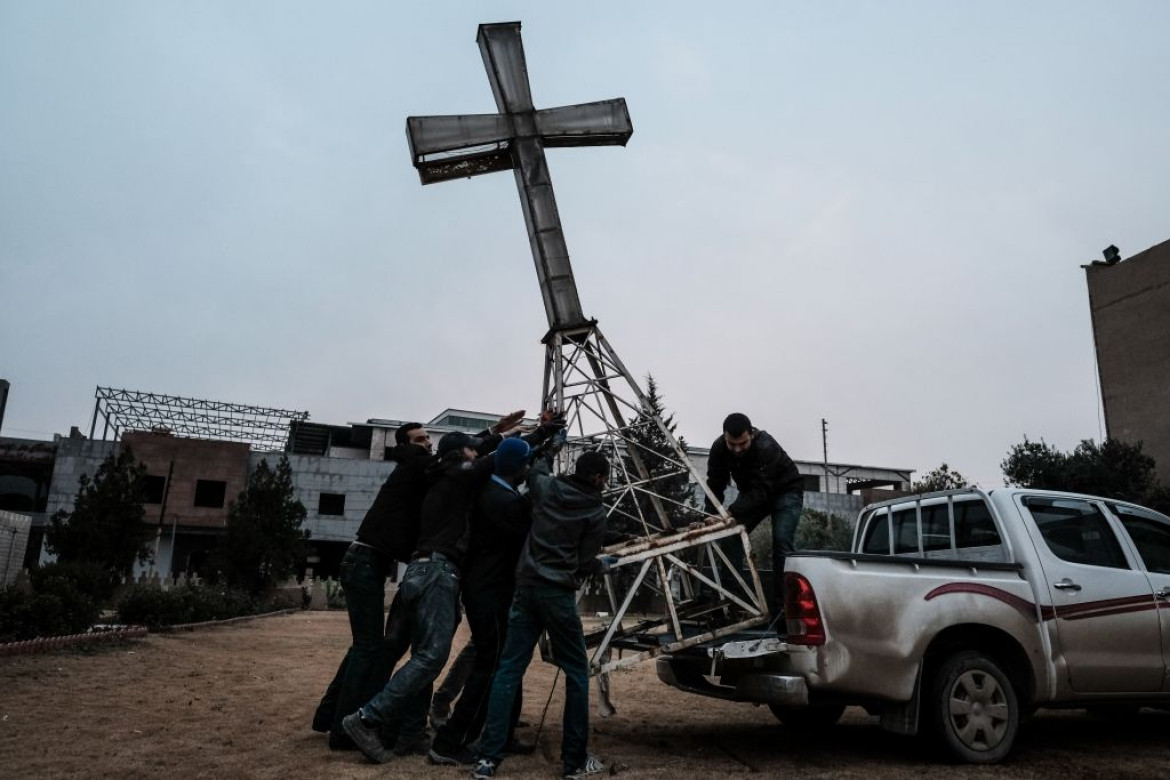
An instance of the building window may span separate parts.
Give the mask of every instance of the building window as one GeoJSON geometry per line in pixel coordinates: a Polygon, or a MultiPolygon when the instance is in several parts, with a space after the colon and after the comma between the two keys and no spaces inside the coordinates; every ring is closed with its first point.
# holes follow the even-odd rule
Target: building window
{"type": "Polygon", "coordinates": [[[161,504],[165,493],[166,481],[166,477],[162,476],[147,475],[144,479],[144,503],[149,504],[161,504]]]}
{"type": "Polygon", "coordinates": [[[802,475],[803,481],[803,490],[806,492],[821,492],[821,485],[822,479],[820,476],[806,475],[802,475]]]}
{"type": "Polygon", "coordinates": [[[318,514],[323,515],[339,516],[344,515],[345,499],[345,494],[320,493],[319,499],[318,514]]]}
{"type": "Polygon", "coordinates": [[[226,490],[226,482],[213,480],[197,480],[194,499],[194,507],[223,508],[226,490]]]}

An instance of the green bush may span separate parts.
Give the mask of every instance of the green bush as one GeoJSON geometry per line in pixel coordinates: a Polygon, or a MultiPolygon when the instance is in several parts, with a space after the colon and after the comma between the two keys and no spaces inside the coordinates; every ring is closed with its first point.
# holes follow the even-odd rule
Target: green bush
{"type": "Polygon", "coordinates": [[[253,597],[241,590],[207,585],[187,585],[166,590],[155,587],[141,585],[135,587],[122,598],[117,608],[120,623],[154,627],[220,620],[267,611],[273,607],[268,602],[253,597]]]}
{"type": "Polygon", "coordinates": [[[51,592],[27,593],[14,587],[0,588],[0,642],[18,641],[40,637],[82,633],[88,630],[98,618],[99,610],[95,602],[80,592],[66,580],[54,580],[51,592]]]}
{"type": "Polygon", "coordinates": [[[91,562],[75,561],[71,562],[52,562],[30,571],[29,576],[31,585],[35,593],[52,594],[67,594],[72,589],[86,596],[100,607],[109,600],[118,584],[119,577],[99,564],[91,562]]]}
{"type": "Polygon", "coordinates": [[[840,516],[806,508],[802,514],[795,538],[795,547],[799,550],[823,550],[846,551],[851,548],[853,532],[851,523],[840,516]]]}

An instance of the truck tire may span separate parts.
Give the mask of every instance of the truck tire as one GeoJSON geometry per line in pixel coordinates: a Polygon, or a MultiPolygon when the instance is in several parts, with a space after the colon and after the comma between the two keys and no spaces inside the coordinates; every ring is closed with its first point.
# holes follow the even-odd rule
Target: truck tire
{"type": "Polygon", "coordinates": [[[944,660],[933,677],[928,701],[923,704],[926,723],[946,755],[961,762],[986,764],[999,762],[1010,752],[1018,733],[1021,711],[1013,683],[995,661],[978,651],[963,651],[954,654],[944,660]]]}
{"type": "Polygon", "coordinates": [[[820,704],[803,707],[792,707],[776,704],[768,704],[774,716],[788,729],[805,733],[828,729],[835,725],[842,715],[845,709],[845,705],[831,704],[820,704]]]}

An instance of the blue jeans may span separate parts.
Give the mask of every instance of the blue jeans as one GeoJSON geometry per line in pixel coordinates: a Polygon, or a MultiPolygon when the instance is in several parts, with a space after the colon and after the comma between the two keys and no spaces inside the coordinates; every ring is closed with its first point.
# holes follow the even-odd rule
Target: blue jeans
{"type": "MultiPolygon", "coordinates": [[[[782,611],[784,590],[783,581],[784,564],[787,555],[795,551],[795,536],[803,508],[803,491],[796,491],[781,494],[773,498],[770,516],[772,525],[772,580],[773,612],[782,611]]],[[[724,548],[733,564],[739,569],[743,570],[743,549],[736,537],[732,537],[724,548]]],[[[769,515],[765,515],[742,524],[749,534],[769,515]]]]}
{"type": "Polygon", "coordinates": [[[507,632],[501,659],[493,680],[485,725],[479,743],[479,756],[499,764],[507,740],[514,699],[542,631],[548,632],[555,662],[565,674],[565,700],[563,718],[562,761],[565,774],[575,771],[585,763],[587,756],[589,671],[583,632],[575,601],[575,592],[561,588],[518,585],[508,616],[507,632]]]}
{"type": "Polygon", "coordinates": [[[379,726],[383,734],[398,733],[400,741],[404,735],[398,730],[414,721],[421,707],[424,716],[432,685],[447,661],[458,620],[459,575],[455,565],[446,560],[435,559],[428,561],[414,561],[408,565],[395,600],[396,608],[401,601],[400,612],[392,608],[387,628],[387,643],[409,631],[412,657],[395,672],[383,689],[361,708],[364,718],[379,726]]]}

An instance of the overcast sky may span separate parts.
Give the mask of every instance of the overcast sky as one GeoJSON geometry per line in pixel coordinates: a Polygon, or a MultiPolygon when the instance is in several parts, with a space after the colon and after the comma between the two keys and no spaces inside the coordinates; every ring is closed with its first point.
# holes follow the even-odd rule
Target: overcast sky
{"type": "Polygon", "coordinates": [[[521,20],[533,93],[538,108],[625,96],[636,131],[627,147],[550,150],[550,165],[583,305],[634,373],[653,373],[690,444],[709,445],[727,411],[745,411],[799,459],[821,459],[820,419],[828,418],[830,460],[928,470],[944,461],[987,486],[1000,484],[999,462],[1025,434],[1068,449],[1101,429],[1083,264],[1114,243],[1126,257],[1170,237],[1170,51],[1168,2],[795,3],[247,2],[0,2],[0,376],[13,382],[2,433],[38,439],[89,425],[96,385],[305,410],[322,423],[430,417],[448,406],[497,412],[539,406],[545,320],[513,177],[505,173],[422,187],[410,163],[404,128],[408,114],[494,113],[494,102],[474,39],[478,22],[521,20]]]}

